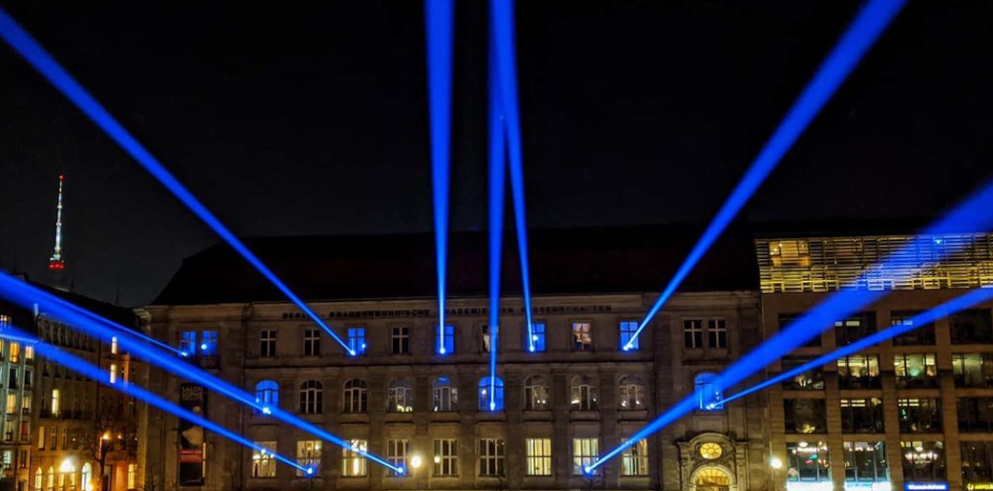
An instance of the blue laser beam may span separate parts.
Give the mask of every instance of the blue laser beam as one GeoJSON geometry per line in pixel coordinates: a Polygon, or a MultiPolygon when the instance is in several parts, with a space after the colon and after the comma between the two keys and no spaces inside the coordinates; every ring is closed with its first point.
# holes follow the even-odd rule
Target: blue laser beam
{"type": "Polygon", "coordinates": [[[932,309],[912,317],[906,324],[899,324],[873,334],[856,342],[819,357],[793,369],[789,370],[730,396],[723,398],[722,403],[728,403],[792,378],[810,370],[846,357],[885,341],[941,319],[957,312],[993,298],[993,288],[982,288],[957,297],[932,309]]]}
{"type": "Polygon", "coordinates": [[[264,447],[193,412],[176,405],[165,399],[137,386],[125,382],[111,383],[106,372],[97,366],[87,362],[15,328],[10,327],[8,332],[0,333],[0,338],[9,339],[32,339],[37,354],[53,362],[66,367],[96,381],[101,384],[147,403],[164,411],[199,426],[241,445],[266,453],[281,462],[302,471],[307,469],[291,459],[264,447]]]}
{"type": "Polygon", "coordinates": [[[353,354],[346,343],[267,266],[185,187],[132,135],[4,10],[0,7],[0,36],[59,91],[85,114],[137,162],[269,281],[314,322],[326,332],[349,353],[353,354]]]}
{"type": "MultiPolygon", "coordinates": [[[[888,294],[886,290],[870,290],[844,289],[833,294],[751,352],[743,356],[712,381],[712,385],[722,391],[737,384],[762,369],[776,359],[802,345],[832,326],[836,320],[846,318],[888,294]]],[[[964,230],[973,232],[986,231],[993,227],[993,213],[988,212],[993,208],[993,182],[989,182],[943,218],[921,231],[919,235],[934,241],[944,235],[959,232],[964,230]]],[[[594,469],[616,456],[635,443],[658,431],[694,409],[697,394],[691,394],[637,432],[590,467],[594,469]]],[[[913,254],[918,245],[914,240],[878,264],[881,269],[888,269],[903,256],[913,254]]],[[[961,245],[956,241],[934,251],[936,261],[957,250],[961,245]]]]}
{"type": "Polygon", "coordinates": [[[489,280],[490,382],[490,411],[496,410],[496,374],[498,342],[497,343],[500,303],[500,282],[504,213],[505,178],[506,172],[505,137],[498,84],[493,36],[489,36],[488,72],[489,170],[489,280]]]}
{"type": "Polygon", "coordinates": [[[432,178],[438,293],[438,354],[446,355],[445,341],[446,285],[449,207],[451,128],[451,106],[454,5],[453,0],[425,0],[425,10],[427,49],[430,140],[432,167],[432,178]]]}
{"type": "Polygon", "coordinates": [[[870,0],[863,8],[826,59],[822,63],[811,81],[798,98],[708,226],[648,312],[624,348],[630,350],[641,333],[676,291],[681,284],[801,135],[905,4],[906,0],[870,0]]]}
{"type": "MultiPolygon", "coordinates": [[[[119,346],[124,350],[183,379],[194,381],[216,392],[279,420],[341,447],[350,449],[367,459],[402,474],[402,467],[394,466],[382,458],[361,449],[355,449],[346,441],[280,408],[263,405],[247,392],[217,377],[186,363],[176,363],[175,359],[162,357],[159,350],[151,348],[126,336],[118,337],[119,346]]],[[[79,308],[71,308],[72,304],[0,271],[0,296],[26,309],[31,309],[36,305],[48,315],[89,335],[99,339],[108,340],[115,335],[116,330],[107,326],[111,322],[94,314],[85,315],[78,312],[79,308]]]]}
{"type": "Polygon", "coordinates": [[[517,86],[517,75],[515,57],[516,50],[514,36],[514,0],[491,0],[490,5],[493,42],[490,50],[495,51],[498,78],[504,125],[510,164],[511,189],[515,220],[527,330],[527,336],[530,352],[535,352],[533,329],[533,323],[525,210],[523,163],[523,154],[517,86]]]}

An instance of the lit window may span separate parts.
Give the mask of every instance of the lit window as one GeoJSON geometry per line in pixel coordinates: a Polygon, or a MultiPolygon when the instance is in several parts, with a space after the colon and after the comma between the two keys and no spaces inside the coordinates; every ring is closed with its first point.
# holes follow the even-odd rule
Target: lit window
{"type": "Polygon", "coordinates": [[[296,474],[299,477],[307,476],[305,469],[313,469],[315,473],[312,477],[316,477],[320,472],[320,466],[322,442],[319,440],[306,440],[297,442],[297,463],[304,469],[297,469],[296,474]]]}
{"type": "Polygon", "coordinates": [[[17,363],[20,358],[20,344],[16,342],[11,342],[9,349],[9,358],[11,363],[17,363]]]}
{"type": "Polygon", "coordinates": [[[532,324],[531,340],[529,347],[530,351],[535,352],[546,352],[546,327],[544,322],[537,322],[532,324]]]}
{"type": "Polygon", "coordinates": [[[37,440],[37,444],[38,450],[45,450],[45,426],[39,426],[37,436],[38,434],[37,440]]]}
{"type": "Polygon", "coordinates": [[[573,340],[573,351],[592,351],[592,325],[588,322],[573,322],[571,325],[573,340]]]}
{"type": "Polygon", "coordinates": [[[827,445],[824,441],[812,442],[802,442],[786,443],[787,467],[791,471],[787,473],[787,481],[814,482],[830,482],[830,458],[827,445]]]}
{"type": "Polygon", "coordinates": [[[703,320],[692,319],[690,320],[684,320],[684,347],[690,349],[699,349],[703,348],[703,320]]]}
{"type": "Polygon", "coordinates": [[[349,447],[342,450],[342,475],[346,477],[361,477],[367,475],[367,459],[363,456],[367,449],[368,444],[366,440],[353,439],[349,441],[349,447]]]}
{"type": "Polygon", "coordinates": [[[434,476],[442,477],[449,476],[457,476],[459,471],[458,467],[458,443],[456,439],[434,439],[434,476]]]}
{"type": "Polygon", "coordinates": [[[594,438],[573,438],[573,475],[584,475],[584,469],[597,462],[598,457],[598,439],[594,438]]]}
{"type": "Polygon", "coordinates": [[[117,371],[118,369],[117,364],[112,363],[111,365],[110,363],[109,374],[109,381],[111,384],[115,384],[117,380],[117,371]]]}
{"type": "Polygon", "coordinates": [[[200,346],[203,356],[215,356],[217,353],[217,347],[218,335],[217,331],[202,331],[202,341],[200,346]]]}
{"type": "Polygon", "coordinates": [[[357,379],[351,379],[346,382],[344,386],[343,401],[343,412],[348,413],[363,413],[367,412],[368,398],[367,384],[363,380],[357,379]]]}
{"type": "Polygon", "coordinates": [[[708,373],[698,375],[695,379],[695,385],[698,401],[698,409],[706,411],[714,411],[723,409],[723,392],[715,383],[716,375],[708,373]]]}
{"type": "Polygon", "coordinates": [[[388,388],[387,407],[387,411],[399,413],[408,412],[412,412],[413,408],[413,388],[411,382],[406,379],[394,379],[389,382],[388,388]]]}
{"type": "Polygon", "coordinates": [[[942,481],[947,479],[944,446],[944,441],[901,441],[902,453],[902,466],[905,481],[942,481]]]}
{"type": "Polygon", "coordinates": [[[587,376],[574,376],[571,381],[570,394],[570,402],[572,410],[577,411],[592,411],[598,409],[597,400],[597,389],[591,377],[587,376]]]}
{"type": "MultiPolygon", "coordinates": [[[[395,467],[402,468],[406,471],[410,469],[408,458],[410,446],[410,440],[406,439],[389,439],[387,443],[387,458],[390,464],[395,467]]],[[[411,473],[399,474],[391,468],[388,472],[389,477],[407,477],[411,473]]]]}
{"type": "MultiPolygon", "coordinates": [[[[272,380],[264,380],[257,383],[255,387],[256,401],[257,404],[264,408],[268,408],[271,410],[278,407],[279,393],[279,386],[277,382],[272,380]]],[[[265,409],[261,410],[265,413],[265,409]]]]}
{"type": "Polygon", "coordinates": [[[34,358],[34,347],[30,345],[26,345],[25,348],[25,360],[28,361],[32,361],[34,358]]]}
{"type": "Polygon", "coordinates": [[[187,355],[192,355],[196,353],[196,341],[197,335],[196,331],[181,331],[180,346],[180,351],[187,355]]]}
{"type": "Polygon", "coordinates": [[[118,353],[118,339],[115,335],[111,340],[111,354],[113,355],[117,355],[118,353]]]}
{"type": "Polygon", "coordinates": [[[491,388],[491,378],[487,376],[479,380],[479,410],[484,411],[490,410],[495,411],[502,411],[504,408],[504,383],[500,377],[494,377],[493,384],[494,388],[491,388]],[[492,389],[493,394],[489,393],[492,389]]]}
{"type": "Polygon", "coordinates": [[[620,402],[619,400],[620,409],[625,410],[639,410],[645,408],[645,387],[640,378],[633,376],[625,376],[620,380],[619,387],[620,402]]]}
{"type": "Polygon", "coordinates": [[[807,240],[782,240],[780,241],[773,241],[769,243],[769,252],[772,265],[776,267],[785,266],[793,266],[810,267],[809,245],[807,240]]]}
{"type": "Polygon", "coordinates": [[[34,481],[34,490],[41,491],[43,488],[43,470],[39,467],[36,471],[34,481]]]}
{"type": "Polygon", "coordinates": [[[348,343],[349,349],[357,355],[365,352],[366,350],[365,327],[352,327],[347,330],[348,338],[348,343]]]}
{"type": "Polygon", "coordinates": [[[60,393],[59,389],[52,389],[51,394],[51,415],[57,418],[60,413],[60,393]]]}
{"type": "Polygon", "coordinates": [[[491,348],[491,338],[490,327],[485,324],[480,325],[480,336],[479,340],[480,342],[479,346],[482,348],[482,352],[489,353],[491,348]]]}
{"type": "Polygon", "coordinates": [[[526,441],[526,474],[532,476],[552,476],[552,471],[551,438],[528,438],[526,441]]]}
{"type": "Polygon", "coordinates": [[[276,357],[276,330],[262,330],[260,333],[260,357],[276,357]]]}
{"type": "Polygon", "coordinates": [[[727,332],[726,321],[722,319],[712,319],[708,321],[708,335],[709,347],[720,349],[727,348],[727,332]]]}
{"type": "Polygon", "coordinates": [[[323,389],[322,385],[319,381],[309,380],[302,383],[300,389],[300,413],[307,414],[321,414],[323,405],[323,389]]]}
{"type": "Polygon", "coordinates": [[[648,448],[646,440],[640,440],[628,447],[623,451],[621,474],[623,476],[648,476],[648,448]]]}
{"type": "Polygon", "coordinates": [[[885,444],[881,442],[853,442],[845,441],[843,445],[845,467],[845,480],[851,482],[889,482],[888,467],[885,444]]]}
{"type": "MultiPolygon", "coordinates": [[[[137,486],[137,464],[129,463],[127,473],[127,490],[135,490],[137,486]]],[[[92,478],[92,471],[89,463],[86,463],[83,468],[84,469],[83,478],[83,483],[89,483],[92,478]]]]}
{"type": "Polygon", "coordinates": [[[321,356],[320,341],[320,329],[306,329],[304,332],[304,343],[303,356],[321,356]]]}
{"type": "Polygon", "coordinates": [[[550,398],[549,396],[550,392],[549,385],[542,376],[532,376],[527,379],[525,383],[525,410],[548,410],[550,398]]]}
{"type": "Polygon", "coordinates": [[[16,414],[17,404],[17,395],[14,393],[8,393],[6,399],[6,413],[8,416],[16,414]]]}
{"type": "Polygon", "coordinates": [[[443,354],[449,354],[454,353],[455,342],[454,339],[454,325],[446,325],[438,337],[438,353],[443,354]]]}
{"type": "Polygon", "coordinates": [[[433,401],[432,406],[434,412],[445,412],[457,410],[458,396],[457,388],[454,383],[449,377],[438,377],[433,384],[433,401]]]}
{"type": "Polygon", "coordinates": [[[405,354],[409,353],[409,327],[392,327],[391,341],[392,347],[391,354],[405,354]]]}
{"type": "Polygon", "coordinates": [[[894,367],[895,371],[897,388],[935,388],[939,386],[938,370],[936,364],[936,355],[932,353],[927,353],[923,354],[894,354],[894,367]]]}
{"type": "Polygon", "coordinates": [[[503,439],[479,439],[479,472],[480,476],[503,476],[505,469],[505,444],[503,439]]]}
{"type": "Polygon", "coordinates": [[[634,335],[637,331],[639,322],[635,321],[623,321],[619,323],[620,341],[621,350],[630,351],[636,351],[640,349],[639,339],[634,335]]]}

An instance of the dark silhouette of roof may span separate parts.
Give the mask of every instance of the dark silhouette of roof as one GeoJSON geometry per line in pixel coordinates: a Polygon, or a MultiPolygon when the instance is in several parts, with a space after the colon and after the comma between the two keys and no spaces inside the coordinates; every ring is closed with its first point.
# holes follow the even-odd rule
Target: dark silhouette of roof
{"type": "MultiPolygon", "coordinates": [[[[370,298],[411,298],[436,296],[435,250],[433,233],[421,234],[250,238],[244,242],[297,294],[307,301],[370,298]]],[[[536,230],[529,232],[532,295],[640,292],[660,292],[699,236],[702,228],[688,225],[536,230]]],[[[153,304],[178,305],[284,300],[284,296],[226,244],[220,243],[187,258],[153,304]]],[[[720,291],[758,289],[758,276],[751,233],[735,227],[722,236],[682,286],[681,291],[720,291]]],[[[485,232],[458,232],[449,236],[448,295],[454,297],[484,296],[487,291],[487,238],[485,232]]],[[[504,295],[520,294],[521,286],[516,237],[508,229],[504,243],[502,289],[504,295]]]]}
{"type": "MultiPolygon", "coordinates": [[[[54,288],[43,284],[34,282],[22,274],[13,274],[33,286],[95,314],[129,328],[135,329],[139,324],[136,313],[131,309],[117,306],[90,298],[79,294],[54,288]]],[[[29,309],[23,308],[0,298],[0,312],[5,313],[12,316],[17,327],[23,330],[34,331],[34,313],[29,309]]],[[[42,310],[42,315],[46,312],[42,310]]]]}

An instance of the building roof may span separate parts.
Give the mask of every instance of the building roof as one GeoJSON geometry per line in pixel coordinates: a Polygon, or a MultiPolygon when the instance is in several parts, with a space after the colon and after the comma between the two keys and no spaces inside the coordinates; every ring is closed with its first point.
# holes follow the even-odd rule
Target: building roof
{"type": "MultiPolygon", "coordinates": [[[[415,298],[436,296],[435,251],[433,233],[418,234],[247,238],[245,242],[296,294],[309,301],[370,298],[415,298]]],[[[701,233],[699,226],[670,225],[539,230],[531,231],[529,237],[532,295],[660,292],[701,233]]],[[[226,244],[218,244],[186,258],[153,305],[184,305],[285,300],[283,296],[226,244]]],[[[681,291],[757,290],[758,282],[751,233],[734,228],[723,235],[684,283],[681,291]]],[[[449,236],[448,291],[451,297],[485,296],[487,289],[487,248],[485,232],[459,232],[449,236]]],[[[505,236],[502,282],[504,295],[520,294],[521,286],[515,236],[509,229],[505,236]]]]}
{"type": "MultiPolygon", "coordinates": [[[[134,328],[139,325],[137,316],[133,309],[120,307],[71,292],[58,289],[39,283],[33,282],[24,275],[20,274],[14,274],[29,284],[95,314],[129,328],[134,328]]],[[[15,324],[21,329],[34,330],[33,321],[34,313],[0,298],[0,311],[12,316],[15,324]]],[[[40,314],[46,314],[43,310],[40,314]]]]}

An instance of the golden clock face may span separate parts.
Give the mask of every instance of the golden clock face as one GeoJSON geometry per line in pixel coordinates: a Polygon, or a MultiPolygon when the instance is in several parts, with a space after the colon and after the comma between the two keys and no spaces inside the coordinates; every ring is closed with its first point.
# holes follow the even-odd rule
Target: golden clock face
{"type": "Polygon", "coordinates": [[[700,446],[699,452],[701,457],[705,459],[711,460],[719,458],[723,453],[723,449],[719,444],[715,443],[705,443],[700,446]]]}

